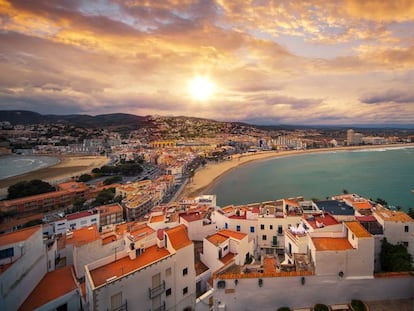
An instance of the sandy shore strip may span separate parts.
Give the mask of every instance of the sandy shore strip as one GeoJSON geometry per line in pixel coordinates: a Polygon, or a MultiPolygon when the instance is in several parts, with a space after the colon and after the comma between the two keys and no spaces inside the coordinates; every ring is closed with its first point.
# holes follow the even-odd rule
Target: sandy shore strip
{"type": "MultiPolygon", "coordinates": [[[[86,173],[91,173],[92,169],[105,165],[111,160],[104,156],[66,156],[58,155],[60,162],[54,165],[34,171],[0,180],[0,195],[5,195],[9,186],[21,181],[29,181],[35,179],[39,179],[53,184],[66,181],[70,179],[74,176],[79,176],[86,173]]],[[[55,156],[54,154],[49,156],[55,156]]]]}
{"type": "Polygon", "coordinates": [[[414,147],[414,143],[409,144],[399,144],[377,145],[360,146],[338,147],[305,150],[283,151],[266,151],[254,153],[237,154],[232,156],[232,160],[225,160],[217,163],[211,162],[196,171],[192,180],[188,182],[178,199],[186,197],[191,197],[203,194],[207,190],[212,187],[215,182],[223,175],[236,168],[249,162],[263,160],[272,158],[281,157],[300,155],[312,153],[347,151],[371,149],[388,149],[397,148],[414,147]]]}

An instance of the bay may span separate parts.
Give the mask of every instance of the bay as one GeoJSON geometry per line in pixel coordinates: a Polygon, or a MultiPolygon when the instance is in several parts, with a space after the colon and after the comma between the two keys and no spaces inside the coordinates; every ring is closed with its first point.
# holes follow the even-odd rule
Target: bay
{"type": "Polygon", "coordinates": [[[373,199],[381,198],[393,206],[399,206],[406,210],[410,207],[414,208],[414,195],[411,191],[414,187],[414,147],[406,148],[386,148],[306,154],[301,155],[269,159],[250,163],[231,171],[220,178],[207,192],[217,194],[217,204],[220,206],[245,204],[292,197],[302,196],[306,199],[325,199],[334,195],[342,194],[343,190],[373,199]]]}
{"type": "Polygon", "coordinates": [[[47,156],[34,156],[12,155],[5,156],[0,156],[0,179],[4,179],[6,178],[23,174],[53,165],[59,163],[60,160],[58,158],[47,156]]]}

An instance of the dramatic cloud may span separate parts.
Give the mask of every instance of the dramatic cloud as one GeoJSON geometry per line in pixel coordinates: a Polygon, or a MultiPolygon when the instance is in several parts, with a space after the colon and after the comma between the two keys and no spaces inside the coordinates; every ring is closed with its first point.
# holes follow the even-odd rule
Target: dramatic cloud
{"type": "Polygon", "coordinates": [[[46,113],[82,113],[95,114],[117,112],[141,114],[189,115],[224,120],[251,120],[257,122],[268,122],[303,124],[398,123],[414,123],[414,110],[412,88],[414,80],[414,5],[412,1],[347,0],[321,1],[192,0],[142,1],[138,0],[66,1],[62,0],[46,1],[0,0],[0,109],[23,109],[46,113]],[[216,84],[215,94],[204,103],[191,97],[187,88],[188,81],[198,75],[207,76],[216,84]]]}

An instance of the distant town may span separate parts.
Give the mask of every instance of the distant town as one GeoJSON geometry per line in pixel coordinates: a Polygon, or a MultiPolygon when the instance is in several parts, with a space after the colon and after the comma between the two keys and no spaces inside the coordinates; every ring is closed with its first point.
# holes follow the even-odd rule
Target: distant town
{"type": "Polygon", "coordinates": [[[22,180],[5,186],[0,206],[0,304],[6,310],[207,310],[321,310],[325,306],[331,310],[368,310],[365,301],[408,300],[413,298],[414,212],[411,208],[406,212],[388,206],[384,199],[371,200],[345,190],[323,200],[307,200],[300,196],[242,205],[217,206],[216,195],[188,191],[195,174],[206,166],[251,155],[330,148],[411,144],[414,140],[414,130],[385,128],[381,129],[286,127],[268,127],[184,117],[146,116],[138,127],[122,119],[116,124],[81,126],[70,121],[31,123],[0,120],[0,155],[12,155],[70,157],[102,157],[104,165],[91,168],[73,169],[72,173],[48,180],[22,180]]]}

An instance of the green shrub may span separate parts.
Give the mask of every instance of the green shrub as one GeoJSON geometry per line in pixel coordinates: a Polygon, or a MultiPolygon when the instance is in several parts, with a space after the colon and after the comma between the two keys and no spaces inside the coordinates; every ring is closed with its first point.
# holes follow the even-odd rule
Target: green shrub
{"type": "Polygon", "coordinates": [[[329,311],[329,309],[327,305],[323,304],[315,304],[314,309],[314,311],[329,311]]]}
{"type": "Polygon", "coordinates": [[[351,303],[352,306],[355,311],[366,311],[366,308],[363,302],[359,300],[352,300],[351,303]]]}
{"type": "Polygon", "coordinates": [[[278,311],[290,311],[292,310],[288,307],[281,307],[276,310],[278,311]]]}

